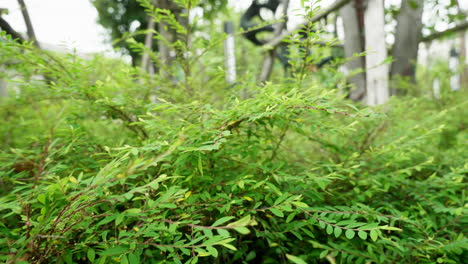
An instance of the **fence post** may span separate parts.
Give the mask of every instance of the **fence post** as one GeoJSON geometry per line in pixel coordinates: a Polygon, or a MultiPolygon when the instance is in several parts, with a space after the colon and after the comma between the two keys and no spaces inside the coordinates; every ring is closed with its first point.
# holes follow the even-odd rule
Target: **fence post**
{"type": "Polygon", "coordinates": [[[439,99],[441,98],[440,91],[440,82],[438,78],[435,78],[433,81],[433,94],[435,99],[439,99]]]}
{"type": "Polygon", "coordinates": [[[365,49],[368,53],[366,55],[366,73],[367,105],[377,105],[385,103],[389,98],[389,79],[388,81],[389,68],[388,64],[383,63],[387,58],[387,52],[385,42],[384,19],[384,0],[374,0],[368,2],[367,8],[364,15],[365,25],[365,36],[366,38],[365,49]]]}
{"type": "Polygon", "coordinates": [[[449,68],[452,74],[453,74],[450,79],[450,86],[452,91],[456,91],[460,90],[460,79],[459,66],[460,64],[459,59],[459,54],[454,47],[450,50],[449,63],[449,68]]]}
{"type": "Polygon", "coordinates": [[[224,43],[225,63],[226,73],[226,81],[231,84],[235,83],[236,81],[236,67],[235,48],[234,29],[234,25],[232,21],[228,21],[224,23],[224,31],[227,35],[225,40],[224,43]]]}

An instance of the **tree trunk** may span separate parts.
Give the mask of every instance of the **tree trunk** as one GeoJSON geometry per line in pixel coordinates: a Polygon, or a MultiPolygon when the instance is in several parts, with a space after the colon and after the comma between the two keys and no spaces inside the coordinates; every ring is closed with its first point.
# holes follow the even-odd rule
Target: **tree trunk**
{"type": "MultiPolygon", "coordinates": [[[[170,66],[172,63],[173,59],[171,55],[171,50],[169,45],[174,42],[174,35],[170,28],[168,24],[162,20],[158,20],[158,42],[159,62],[159,66],[160,74],[165,77],[172,78],[170,66]]],[[[155,5],[159,8],[164,9],[170,9],[170,4],[169,0],[157,0],[155,5]]]]}
{"type": "Polygon", "coordinates": [[[170,64],[171,58],[170,54],[170,50],[166,43],[172,43],[172,36],[170,32],[168,31],[168,27],[167,23],[161,21],[158,25],[158,31],[161,38],[163,38],[158,41],[158,48],[160,55],[160,62],[163,64],[170,64]]]}
{"type": "Polygon", "coordinates": [[[460,80],[460,87],[463,88],[468,89],[468,66],[466,62],[467,62],[467,48],[466,50],[467,43],[466,39],[467,33],[465,32],[461,32],[460,35],[460,63],[462,64],[462,68],[460,80]]]}
{"type": "Polygon", "coordinates": [[[274,61],[275,57],[275,52],[272,50],[268,51],[265,52],[265,53],[261,72],[258,78],[258,82],[261,83],[268,81],[271,75],[273,68],[274,61]]]}
{"type": "MultiPolygon", "coordinates": [[[[273,71],[274,61],[277,56],[274,48],[265,52],[264,58],[260,75],[259,74],[258,81],[259,83],[263,83],[269,80],[272,72],[273,71]]],[[[278,26],[275,30],[273,39],[280,36],[285,32],[287,32],[287,28],[288,16],[287,17],[289,6],[289,0],[281,0],[282,8],[283,8],[281,16],[282,22],[280,22],[278,26]]]]}
{"type": "MultiPolygon", "coordinates": [[[[392,54],[394,60],[392,64],[390,73],[391,77],[398,76],[407,77],[413,82],[415,82],[415,71],[418,53],[418,48],[421,37],[421,31],[423,26],[422,21],[422,17],[424,6],[424,0],[403,0],[401,5],[400,12],[397,17],[397,26],[395,36],[395,43],[393,47],[392,54]]],[[[398,88],[392,89],[392,94],[397,94],[398,88]]]]}
{"type": "Polygon", "coordinates": [[[368,4],[364,17],[366,45],[365,46],[367,54],[366,57],[366,71],[367,105],[376,105],[385,103],[389,99],[388,78],[389,69],[388,65],[383,63],[387,57],[387,51],[385,42],[384,19],[384,4],[383,0],[370,0],[368,4]]]}
{"type": "MultiPolygon", "coordinates": [[[[340,11],[340,15],[342,18],[345,35],[344,38],[344,49],[346,58],[351,59],[354,54],[363,52],[364,43],[362,41],[362,29],[359,22],[358,14],[355,3],[351,2],[343,7],[340,11]]],[[[351,85],[350,98],[355,101],[361,100],[364,96],[366,90],[365,86],[366,82],[365,77],[365,73],[361,72],[350,77],[349,81],[351,85]]],[[[346,62],[345,66],[347,72],[352,72],[360,69],[364,69],[365,65],[361,57],[358,57],[346,62]]]]}
{"type": "Polygon", "coordinates": [[[149,59],[151,50],[152,49],[153,39],[153,34],[155,27],[155,25],[154,20],[152,16],[148,16],[148,26],[147,28],[148,32],[146,33],[145,40],[145,50],[142,56],[142,60],[141,65],[142,70],[149,72],[152,67],[151,63],[149,59]]]}
{"type": "Polygon", "coordinates": [[[33,44],[37,47],[39,48],[40,46],[37,40],[32,23],[28,12],[27,7],[24,1],[25,0],[18,0],[18,4],[20,5],[21,13],[22,11],[23,18],[25,22],[27,30],[27,34],[30,41],[33,41],[33,44]]]}
{"type": "MultiPolygon", "coordinates": [[[[460,44],[460,63],[462,66],[461,70],[462,68],[460,79],[460,86],[463,90],[463,88],[468,89],[468,71],[467,58],[468,60],[467,53],[467,38],[468,32],[464,31],[461,31],[459,36],[460,44]]],[[[466,12],[462,8],[460,4],[460,0],[457,0],[457,4],[458,10],[461,13],[466,12]]]]}

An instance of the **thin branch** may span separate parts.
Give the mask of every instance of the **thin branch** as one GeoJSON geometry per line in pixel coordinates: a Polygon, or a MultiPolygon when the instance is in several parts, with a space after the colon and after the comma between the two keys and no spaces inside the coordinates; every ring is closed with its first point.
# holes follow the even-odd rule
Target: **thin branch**
{"type": "Polygon", "coordinates": [[[28,10],[24,0],[18,0],[18,5],[19,3],[20,7],[24,20],[25,24],[26,24],[27,32],[29,40],[33,42],[33,43],[36,47],[40,48],[40,46],[37,40],[34,30],[28,10]]]}
{"type": "Polygon", "coordinates": [[[277,144],[276,143],[275,149],[274,149],[270,158],[270,161],[273,161],[276,157],[278,151],[281,145],[284,140],[286,134],[289,128],[289,122],[288,124],[284,129],[281,134],[277,144]]]}
{"type": "Polygon", "coordinates": [[[466,21],[458,25],[444,31],[434,33],[428,36],[424,37],[421,38],[421,42],[430,42],[436,39],[438,39],[446,36],[447,35],[458,32],[465,31],[468,29],[468,21],[466,21]]]}
{"type": "Polygon", "coordinates": [[[326,112],[330,114],[338,114],[346,116],[355,117],[370,117],[370,115],[361,115],[353,114],[341,111],[337,111],[324,108],[319,107],[307,106],[297,106],[293,108],[302,109],[306,109],[317,110],[326,112]]]}
{"type": "Polygon", "coordinates": [[[283,0],[282,2],[283,6],[282,20],[279,25],[275,32],[275,36],[277,36],[281,34],[283,30],[287,30],[288,15],[289,3],[291,1],[287,0],[283,0]]]}
{"type": "MultiPolygon", "coordinates": [[[[273,68],[275,56],[275,52],[274,49],[266,51],[266,53],[263,62],[262,70],[260,74],[258,79],[259,83],[263,83],[269,79],[271,75],[273,68]]],[[[287,13],[289,6],[289,0],[284,0],[282,1],[283,5],[283,9],[282,20],[279,25],[275,30],[275,33],[273,39],[277,38],[283,34],[283,32],[287,32],[287,13]]]]}
{"type": "Polygon", "coordinates": [[[266,51],[266,52],[263,62],[262,70],[258,78],[258,82],[261,83],[263,83],[267,81],[270,77],[272,72],[275,56],[274,50],[268,50],[270,51],[266,51]]]}
{"type": "Polygon", "coordinates": [[[21,34],[20,34],[11,27],[9,23],[0,16],[0,29],[4,31],[13,37],[13,39],[17,39],[22,43],[26,42],[26,41],[21,34]]]}

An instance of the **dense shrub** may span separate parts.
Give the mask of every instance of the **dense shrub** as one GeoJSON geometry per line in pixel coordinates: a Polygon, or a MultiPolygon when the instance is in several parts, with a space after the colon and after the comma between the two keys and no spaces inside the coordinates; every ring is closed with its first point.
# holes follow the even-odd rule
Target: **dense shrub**
{"type": "Polygon", "coordinates": [[[16,58],[5,78],[15,80],[16,92],[1,101],[0,138],[2,146],[0,154],[0,260],[9,263],[395,263],[462,263],[466,256],[467,241],[463,228],[466,223],[465,191],[467,170],[466,92],[451,93],[438,101],[426,98],[396,98],[381,108],[363,109],[343,99],[312,76],[259,87],[247,80],[228,90],[222,79],[222,69],[189,81],[193,95],[182,89],[188,85],[154,79],[121,63],[97,57],[86,61],[73,56],[60,57],[35,50],[28,45],[19,45],[4,36],[0,63],[16,58]],[[250,97],[242,100],[240,95],[248,87],[250,97]]]}

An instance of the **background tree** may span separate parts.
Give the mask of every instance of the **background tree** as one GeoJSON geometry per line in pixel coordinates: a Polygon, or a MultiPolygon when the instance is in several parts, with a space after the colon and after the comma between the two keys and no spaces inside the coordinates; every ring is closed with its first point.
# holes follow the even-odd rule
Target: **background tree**
{"type": "MultiPolygon", "coordinates": [[[[344,37],[344,46],[345,56],[348,58],[352,58],[354,54],[362,53],[364,50],[365,41],[363,31],[364,27],[363,12],[363,4],[362,0],[356,0],[349,3],[342,8],[339,13],[342,19],[345,34],[344,37]]],[[[365,68],[365,58],[359,57],[347,61],[345,66],[348,72],[357,71],[361,69],[360,73],[353,74],[349,79],[351,85],[350,98],[355,101],[360,100],[365,96],[366,90],[365,84],[366,80],[365,72],[361,70],[365,68]]]]}
{"type": "MultiPolygon", "coordinates": [[[[114,42],[114,46],[132,57],[132,65],[136,66],[140,58],[139,52],[132,50],[129,44],[124,41],[119,41],[131,30],[148,29],[148,16],[139,1],[131,0],[92,0],[92,3],[96,8],[98,12],[98,23],[108,30],[110,38],[114,42]]],[[[205,18],[212,19],[216,13],[224,10],[227,5],[227,0],[204,0],[199,2],[199,6],[203,8],[203,14],[205,18]]],[[[158,7],[173,9],[178,6],[171,0],[157,0],[154,4],[158,7]]],[[[145,35],[135,35],[134,38],[138,43],[145,43],[145,35]]],[[[153,50],[158,50],[158,42],[153,40],[152,47],[153,50]]],[[[162,28],[156,25],[156,28],[159,32],[162,28]]]]}
{"type": "Polygon", "coordinates": [[[20,7],[23,17],[27,29],[27,33],[29,40],[33,42],[36,47],[40,47],[39,43],[37,40],[32,22],[30,18],[28,10],[25,2],[23,1],[25,0],[18,0],[18,3],[20,7]]]}
{"type": "Polygon", "coordinates": [[[389,98],[388,75],[388,65],[384,63],[387,58],[387,52],[385,40],[384,21],[384,0],[376,0],[374,1],[369,1],[365,13],[365,30],[366,42],[365,47],[367,52],[366,57],[366,78],[367,100],[367,105],[376,105],[385,103],[389,98]]]}
{"type": "MultiPolygon", "coordinates": [[[[146,29],[148,25],[147,15],[146,14],[143,7],[136,1],[130,0],[93,0],[92,3],[96,8],[98,12],[98,23],[108,30],[109,34],[111,40],[119,40],[128,32],[129,32],[132,26],[137,26],[141,29],[146,29]]],[[[123,51],[131,56],[133,66],[136,66],[137,62],[137,58],[139,58],[138,52],[131,50],[125,41],[116,41],[113,46],[123,51]]],[[[136,35],[134,37],[137,42],[144,43],[145,35],[136,35]]]]}
{"type": "MultiPolygon", "coordinates": [[[[423,27],[422,18],[424,7],[424,0],[402,0],[401,7],[397,19],[397,27],[395,35],[395,43],[393,47],[392,54],[394,60],[391,66],[390,74],[393,76],[399,75],[400,76],[407,77],[413,82],[415,82],[416,65],[418,53],[418,49],[423,27]]],[[[392,89],[392,93],[396,93],[396,89],[392,89]]]]}

